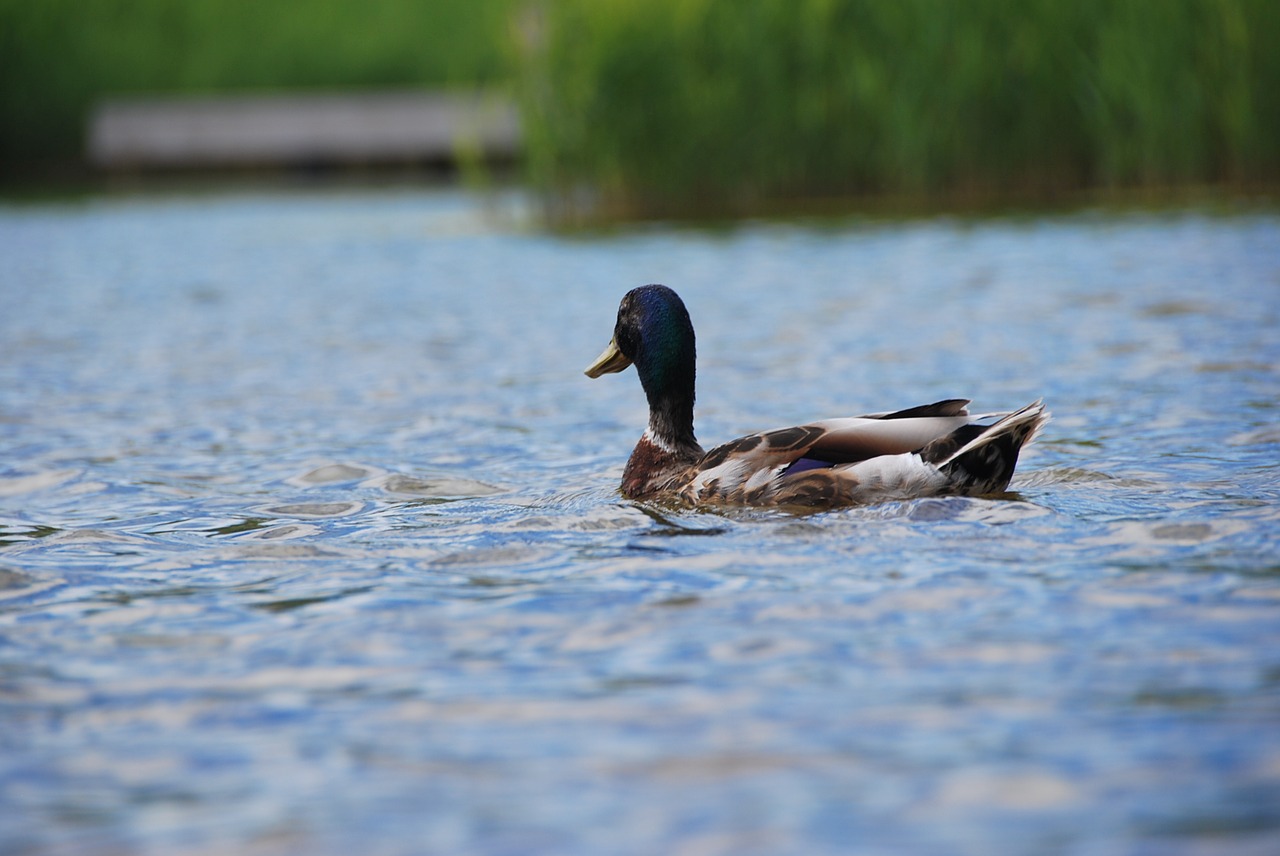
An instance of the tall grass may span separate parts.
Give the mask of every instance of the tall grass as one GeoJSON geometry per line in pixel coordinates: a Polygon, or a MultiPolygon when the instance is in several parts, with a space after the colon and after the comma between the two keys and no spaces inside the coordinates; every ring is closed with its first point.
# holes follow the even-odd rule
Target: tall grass
{"type": "Polygon", "coordinates": [[[1132,187],[1194,182],[1270,182],[1280,178],[1280,4],[1272,0],[641,0],[556,0],[545,5],[541,27],[527,27],[521,79],[532,176],[556,203],[570,208],[585,187],[593,203],[632,213],[735,212],[783,198],[863,194],[1043,193],[1085,187],[1132,187]]]}
{"type": "Polygon", "coordinates": [[[0,161],[11,170],[44,158],[74,158],[79,155],[85,114],[97,97],[121,93],[195,93],[315,87],[404,86],[492,81],[505,75],[507,29],[512,0],[312,0],[302,3],[280,3],[269,0],[0,0],[0,161]]]}

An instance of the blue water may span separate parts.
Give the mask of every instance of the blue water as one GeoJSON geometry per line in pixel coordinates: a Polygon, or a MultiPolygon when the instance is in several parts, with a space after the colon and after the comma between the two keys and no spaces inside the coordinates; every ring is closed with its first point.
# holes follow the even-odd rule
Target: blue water
{"type": "Polygon", "coordinates": [[[718,230],[653,226],[565,237],[537,230],[518,196],[479,198],[452,192],[323,191],[126,197],[0,207],[0,853],[259,854],[1280,853],[1280,216],[1271,210],[759,223],[718,230]],[[961,396],[990,411],[1045,397],[1056,418],[1022,462],[1011,499],[923,499],[808,515],[682,511],[623,502],[614,489],[646,414],[634,373],[589,381],[580,372],[607,342],[620,295],[655,280],[683,294],[700,336],[698,436],[708,445],[756,430],[961,396]]]}

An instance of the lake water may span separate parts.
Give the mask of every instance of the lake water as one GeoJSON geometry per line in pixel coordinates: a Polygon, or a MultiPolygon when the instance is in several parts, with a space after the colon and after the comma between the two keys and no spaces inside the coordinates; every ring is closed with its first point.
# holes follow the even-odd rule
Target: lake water
{"type": "Polygon", "coordinates": [[[801,854],[873,853],[1256,854],[1280,852],[1280,220],[1274,209],[746,224],[717,230],[655,225],[566,238],[531,228],[520,197],[374,190],[103,197],[78,202],[0,206],[0,853],[801,854]],[[987,411],[1045,398],[1056,418],[1023,459],[1009,499],[925,499],[813,514],[683,511],[622,501],[615,486],[647,414],[634,372],[590,381],[581,372],[608,340],[621,294],[655,280],[683,294],[700,336],[699,438],[711,445],[749,431],[965,396],[987,411]]]}

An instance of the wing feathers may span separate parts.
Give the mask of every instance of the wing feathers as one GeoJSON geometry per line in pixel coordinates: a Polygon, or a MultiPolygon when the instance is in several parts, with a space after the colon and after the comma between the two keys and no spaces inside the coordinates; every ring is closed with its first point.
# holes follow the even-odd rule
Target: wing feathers
{"type": "Polygon", "coordinates": [[[915,451],[971,422],[969,416],[932,416],[928,417],[901,417],[890,419],[858,417],[825,421],[812,426],[822,428],[823,432],[806,452],[806,456],[837,463],[849,463],[864,460],[881,455],[892,455],[915,451]]]}
{"type": "Polygon", "coordinates": [[[1012,435],[1013,455],[1009,469],[1016,460],[1016,449],[1030,440],[1047,418],[1040,401],[1009,414],[967,415],[967,400],[953,399],[882,415],[842,418],[748,435],[713,449],[685,473],[682,495],[691,501],[802,502],[825,498],[848,502],[866,501],[875,496],[929,495],[949,489],[947,465],[998,437],[1012,435]],[[1000,416],[996,425],[975,423],[1000,416]]]}

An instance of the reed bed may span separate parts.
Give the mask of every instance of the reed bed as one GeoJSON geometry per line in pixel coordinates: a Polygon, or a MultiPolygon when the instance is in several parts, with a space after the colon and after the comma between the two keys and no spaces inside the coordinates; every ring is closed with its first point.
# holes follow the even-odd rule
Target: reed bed
{"type": "Polygon", "coordinates": [[[1137,188],[1208,183],[1246,185],[1274,182],[1280,174],[1280,5],[1271,0],[960,0],[555,0],[523,28],[520,79],[531,175],[560,217],[588,211],[640,215],[744,213],[785,200],[881,196],[1049,195],[1084,188],[1137,188]]]}

